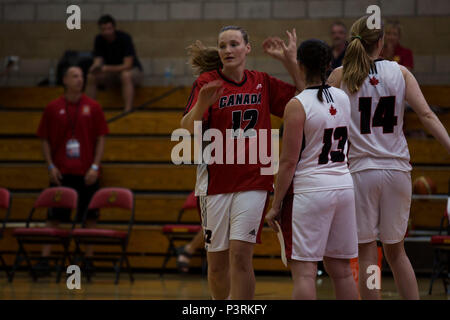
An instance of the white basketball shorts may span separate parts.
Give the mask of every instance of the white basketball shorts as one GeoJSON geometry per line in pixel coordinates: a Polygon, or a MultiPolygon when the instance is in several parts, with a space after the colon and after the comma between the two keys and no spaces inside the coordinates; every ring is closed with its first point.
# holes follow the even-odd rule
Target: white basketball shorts
{"type": "Polygon", "coordinates": [[[410,172],[395,170],[391,170],[371,169],[352,173],[355,191],[355,201],[359,243],[367,243],[375,241],[379,238],[381,242],[389,244],[397,243],[403,240],[407,230],[408,222],[410,211],[412,189],[410,172]]]}
{"type": "Polygon", "coordinates": [[[286,257],[293,260],[306,261],[322,261],[324,256],[339,259],[348,259],[358,257],[358,249],[355,212],[354,192],[352,188],[338,190],[329,190],[300,193],[289,195],[284,199],[281,216],[281,225],[285,242],[286,257]]]}
{"type": "Polygon", "coordinates": [[[268,199],[268,191],[259,191],[248,191],[224,194],[200,196],[200,205],[205,243],[205,249],[210,252],[214,252],[223,251],[229,249],[229,240],[239,240],[252,243],[260,243],[260,236],[264,220],[265,211],[268,199]]]}

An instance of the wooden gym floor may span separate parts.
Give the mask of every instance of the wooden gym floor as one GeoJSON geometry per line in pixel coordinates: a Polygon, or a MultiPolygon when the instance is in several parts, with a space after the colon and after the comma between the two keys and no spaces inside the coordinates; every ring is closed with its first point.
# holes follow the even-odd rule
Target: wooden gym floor
{"type": "MultiPolygon", "coordinates": [[[[83,277],[80,290],[68,290],[64,279],[59,284],[55,284],[55,276],[40,278],[37,282],[33,282],[29,274],[25,272],[17,272],[13,284],[7,282],[4,272],[0,276],[0,300],[71,300],[75,299],[84,300],[210,300],[206,277],[199,274],[180,275],[176,274],[166,274],[161,278],[157,273],[135,273],[135,281],[132,285],[128,280],[127,273],[122,273],[119,285],[114,285],[114,277],[112,273],[97,273],[89,284],[83,277]]],[[[262,300],[290,300],[293,285],[289,275],[268,276],[256,275],[256,290],[255,299],[262,300]]],[[[441,279],[435,282],[432,295],[428,295],[429,277],[419,277],[418,281],[421,299],[444,300],[450,300],[450,295],[445,295],[441,279]]],[[[316,279],[318,299],[334,299],[332,284],[328,277],[323,276],[316,279]]],[[[382,298],[388,300],[395,300],[400,298],[396,291],[392,276],[382,276],[382,298]]]]}

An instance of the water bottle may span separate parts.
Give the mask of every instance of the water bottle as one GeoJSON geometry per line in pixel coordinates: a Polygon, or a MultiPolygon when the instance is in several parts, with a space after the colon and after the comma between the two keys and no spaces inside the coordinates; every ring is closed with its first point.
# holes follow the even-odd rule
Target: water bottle
{"type": "Polygon", "coordinates": [[[171,66],[167,66],[165,69],[164,76],[164,84],[165,86],[169,86],[172,85],[173,77],[172,68],[171,66]]]}
{"type": "Polygon", "coordinates": [[[50,67],[49,72],[49,85],[51,86],[55,86],[56,84],[56,75],[54,67],[52,67],[54,66],[50,67]]]}

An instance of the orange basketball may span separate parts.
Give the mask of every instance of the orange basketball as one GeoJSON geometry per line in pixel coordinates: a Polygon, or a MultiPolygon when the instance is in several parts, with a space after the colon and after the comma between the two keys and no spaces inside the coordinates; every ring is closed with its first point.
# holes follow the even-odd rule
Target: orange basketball
{"type": "Polygon", "coordinates": [[[436,188],[436,184],[433,182],[431,178],[423,176],[421,176],[414,180],[413,185],[413,193],[415,194],[426,195],[435,194],[437,190],[436,188]]]}

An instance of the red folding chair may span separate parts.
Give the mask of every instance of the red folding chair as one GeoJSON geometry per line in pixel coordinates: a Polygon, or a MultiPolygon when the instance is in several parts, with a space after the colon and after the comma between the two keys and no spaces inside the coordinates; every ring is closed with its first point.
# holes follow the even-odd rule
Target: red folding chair
{"type": "MultiPolygon", "coordinates": [[[[0,209],[5,212],[4,216],[2,220],[2,224],[0,227],[0,239],[2,239],[4,230],[6,228],[6,224],[9,218],[11,207],[11,197],[10,193],[7,189],[3,188],[0,188],[0,209]]],[[[9,274],[7,266],[3,258],[2,253],[1,251],[0,253],[0,262],[2,266],[2,267],[5,271],[8,278],[9,278],[9,274]]]]}
{"type": "Polygon", "coordinates": [[[445,292],[449,293],[448,289],[450,270],[450,202],[450,196],[447,202],[447,208],[445,213],[441,219],[440,225],[439,234],[431,237],[431,244],[434,249],[433,269],[430,282],[429,293],[431,295],[434,281],[438,278],[442,278],[445,292]]]}
{"type": "MultiPolygon", "coordinates": [[[[88,260],[94,260],[113,261],[116,274],[115,284],[119,283],[119,278],[123,263],[125,260],[131,283],[134,279],[127,255],[127,248],[134,220],[134,196],[131,190],[123,188],[102,188],[95,193],[91,200],[88,208],[84,214],[81,228],[76,228],[71,232],[76,245],[76,255],[80,256],[83,264],[88,260]],[[116,230],[100,228],[86,228],[87,211],[94,209],[102,209],[105,208],[119,208],[131,211],[127,231],[116,230]],[[114,257],[87,257],[83,255],[80,249],[80,244],[87,245],[108,245],[121,247],[121,252],[118,258],[114,257]]],[[[91,273],[86,273],[89,282],[91,280],[91,273]]]]}
{"type": "Polygon", "coordinates": [[[33,222],[33,214],[37,208],[46,208],[51,210],[53,208],[64,208],[71,209],[72,213],[76,212],[77,206],[78,194],[74,189],[65,187],[52,187],[46,189],[40,193],[31,210],[26,222],[26,227],[18,228],[14,229],[13,234],[16,237],[19,247],[13,267],[8,282],[12,282],[16,270],[20,265],[23,260],[25,260],[35,282],[37,280],[37,276],[31,265],[31,260],[24,247],[25,244],[61,244],[64,249],[60,265],[58,263],[59,257],[53,258],[57,267],[57,276],[56,281],[59,282],[61,277],[61,273],[64,268],[66,259],[69,258],[68,252],[70,243],[70,236],[71,230],[67,229],[48,227],[30,227],[30,223],[33,222]]]}
{"type": "Polygon", "coordinates": [[[176,224],[170,224],[164,225],[162,231],[164,235],[168,237],[169,244],[162,267],[161,272],[161,276],[163,275],[166,269],[167,264],[171,257],[177,256],[175,242],[181,241],[188,242],[193,239],[193,238],[202,228],[200,224],[183,224],[181,221],[182,217],[186,210],[193,209],[198,209],[197,204],[197,199],[193,190],[188,196],[179,212],[177,217],[176,224]]]}

